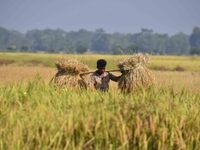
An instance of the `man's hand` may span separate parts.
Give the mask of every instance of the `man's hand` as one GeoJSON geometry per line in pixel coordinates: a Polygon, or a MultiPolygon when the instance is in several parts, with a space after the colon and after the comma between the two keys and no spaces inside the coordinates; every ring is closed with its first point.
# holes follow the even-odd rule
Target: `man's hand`
{"type": "Polygon", "coordinates": [[[126,70],[123,68],[121,68],[120,71],[123,75],[124,74],[128,72],[128,70],[126,70]]]}
{"type": "Polygon", "coordinates": [[[123,68],[121,68],[120,71],[122,74],[125,74],[125,69],[123,68]]]}

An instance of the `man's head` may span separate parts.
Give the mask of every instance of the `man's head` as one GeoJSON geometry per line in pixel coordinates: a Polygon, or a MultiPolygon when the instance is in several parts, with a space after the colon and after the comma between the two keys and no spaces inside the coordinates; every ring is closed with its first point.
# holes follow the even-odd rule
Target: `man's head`
{"type": "Polygon", "coordinates": [[[98,73],[101,74],[105,72],[105,70],[107,62],[103,59],[100,59],[97,61],[97,65],[98,73]]]}

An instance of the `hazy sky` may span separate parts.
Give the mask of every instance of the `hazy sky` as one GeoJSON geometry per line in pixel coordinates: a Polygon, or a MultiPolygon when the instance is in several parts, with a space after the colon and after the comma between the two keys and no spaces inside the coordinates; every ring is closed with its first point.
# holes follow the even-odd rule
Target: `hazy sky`
{"type": "Polygon", "coordinates": [[[103,28],[107,32],[117,32],[134,33],[139,32],[141,28],[146,28],[153,29],[155,32],[173,34],[181,31],[190,34],[194,26],[200,26],[200,0],[0,0],[0,26],[24,32],[33,29],[37,28],[39,29],[50,28],[54,29],[59,28],[63,29],[67,31],[74,30],[78,30],[82,28],[90,30],[94,30],[98,28],[103,28]]]}

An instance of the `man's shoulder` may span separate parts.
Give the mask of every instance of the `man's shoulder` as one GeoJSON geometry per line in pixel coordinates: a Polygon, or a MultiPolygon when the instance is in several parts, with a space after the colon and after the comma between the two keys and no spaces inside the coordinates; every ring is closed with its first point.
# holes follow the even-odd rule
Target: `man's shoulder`
{"type": "MultiPolygon", "coordinates": [[[[103,76],[102,75],[103,74],[99,75],[98,72],[98,71],[96,71],[92,73],[91,76],[103,76]]],[[[111,74],[109,72],[104,72],[103,75],[104,76],[107,76],[111,74]]]]}
{"type": "Polygon", "coordinates": [[[90,75],[93,76],[98,76],[97,70],[95,71],[90,75]]]}

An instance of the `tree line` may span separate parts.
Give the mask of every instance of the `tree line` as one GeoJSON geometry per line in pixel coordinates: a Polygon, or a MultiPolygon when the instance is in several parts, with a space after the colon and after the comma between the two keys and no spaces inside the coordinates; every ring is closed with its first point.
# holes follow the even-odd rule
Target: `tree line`
{"type": "Polygon", "coordinates": [[[83,53],[87,52],[98,53],[121,54],[133,54],[131,53],[141,52],[153,54],[164,54],[179,55],[200,54],[200,27],[194,27],[192,33],[189,35],[181,32],[170,36],[167,34],[156,33],[152,30],[148,29],[143,29],[138,33],[107,33],[101,28],[94,31],[90,31],[83,29],[77,31],[73,31],[67,32],[63,30],[59,29],[50,29],[38,30],[36,29],[28,31],[25,33],[21,33],[17,31],[13,31],[2,27],[0,27],[0,51],[19,51],[32,52],[43,51],[51,53],[56,53],[60,52],[67,53],[83,53]]]}

